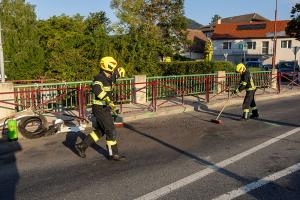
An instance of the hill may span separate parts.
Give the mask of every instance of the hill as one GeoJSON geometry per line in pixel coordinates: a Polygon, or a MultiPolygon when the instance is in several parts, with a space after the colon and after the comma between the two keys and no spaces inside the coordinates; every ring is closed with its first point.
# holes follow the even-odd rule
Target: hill
{"type": "Polygon", "coordinates": [[[199,29],[204,25],[197,23],[199,22],[194,21],[194,20],[187,18],[188,23],[187,24],[187,28],[190,29],[199,29]]]}

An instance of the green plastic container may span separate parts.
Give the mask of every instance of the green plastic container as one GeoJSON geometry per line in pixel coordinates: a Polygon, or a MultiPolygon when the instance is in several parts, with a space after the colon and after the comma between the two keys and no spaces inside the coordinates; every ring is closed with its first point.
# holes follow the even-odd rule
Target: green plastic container
{"type": "Polygon", "coordinates": [[[17,121],[13,119],[9,119],[7,123],[8,129],[7,133],[7,137],[9,141],[17,141],[18,139],[18,134],[17,121]]]}

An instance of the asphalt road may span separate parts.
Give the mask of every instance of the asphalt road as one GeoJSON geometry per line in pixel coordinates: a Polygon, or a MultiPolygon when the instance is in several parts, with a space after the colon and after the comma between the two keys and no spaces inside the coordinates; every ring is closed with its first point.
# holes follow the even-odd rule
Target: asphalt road
{"type": "Polygon", "coordinates": [[[106,160],[103,139],[98,145],[88,149],[87,158],[83,159],[77,156],[74,152],[73,144],[82,136],[74,133],[56,135],[45,138],[33,140],[22,140],[16,143],[6,143],[0,140],[0,199],[67,199],[103,199],[107,200],[148,199],[233,199],[233,198],[246,200],[255,199],[300,199],[300,126],[300,97],[295,97],[258,103],[260,114],[260,119],[243,122],[238,121],[242,109],[237,106],[226,109],[222,119],[225,125],[219,125],[209,122],[217,113],[192,112],[157,118],[143,120],[128,124],[126,128],[118,128],[120,150],[128,159],[124,162],[115,162],[106,160]]]}

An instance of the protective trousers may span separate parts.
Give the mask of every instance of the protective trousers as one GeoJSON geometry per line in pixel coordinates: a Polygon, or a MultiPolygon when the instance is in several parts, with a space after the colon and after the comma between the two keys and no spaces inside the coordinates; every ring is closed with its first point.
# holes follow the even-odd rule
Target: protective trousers
{"type": "Polygon", "coordinates": [[[249,112],[251,108],[252,112],[255,110],[257,110],[255,100],[254,98],[256,90],[249,90],[251,91],[246,91],[246,93],[243,104],[243,112],[245,113],[249,113],[249,112]]]}
{"type": "Polygon", "coordinates": [[[112,116],[111,115],[110,109],[108,106],[94,105],[92,107],[93,116],[94,115],[96,119],[97,127],[94,127],[95,130],[90,133],[85,140],[85,142],[89,145],[96,142],[104,135],[106,136],[106,144],[109,156],[116,155],[118,155],[118,150],[116,138],[117,136],[112,116]]]}

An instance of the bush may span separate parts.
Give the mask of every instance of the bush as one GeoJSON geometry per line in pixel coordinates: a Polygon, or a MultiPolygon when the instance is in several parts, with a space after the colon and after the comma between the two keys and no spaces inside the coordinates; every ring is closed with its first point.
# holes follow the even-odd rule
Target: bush
{"type": "Polygon", "coordinates": [[[160,63],[160,67],[162,71],[164,76],[172,75],[176,75],[197,74],[204,74],[213,73],[217,71],[226,71],[228,72],[235,71],[235,69],[234,65],[230,62],[220,61],[213,62],[197,61],[173,61],[175,62],[167,63],[160,63]]]}

